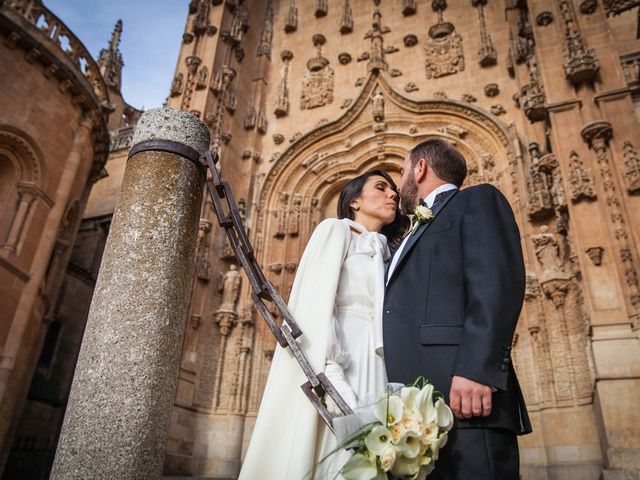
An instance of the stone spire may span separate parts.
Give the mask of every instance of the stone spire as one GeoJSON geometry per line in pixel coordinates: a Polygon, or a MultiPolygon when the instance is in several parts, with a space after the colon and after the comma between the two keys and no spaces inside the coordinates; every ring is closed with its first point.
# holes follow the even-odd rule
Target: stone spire
{"type": "Polygon", "coordinates": [[[119,46],[123,23],[121,19],[116,23],[108,48],[100,50],[98,62],[99,67],[107,86],[120,93],[121,85],[121,74],[124,63],[122,57],[119,46]]]}

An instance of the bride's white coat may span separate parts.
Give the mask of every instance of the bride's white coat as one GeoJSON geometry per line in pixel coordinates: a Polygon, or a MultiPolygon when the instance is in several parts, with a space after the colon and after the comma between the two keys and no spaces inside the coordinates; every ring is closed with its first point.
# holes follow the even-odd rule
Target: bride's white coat
{"type": "MultiPolygon", "coordinates": [[[[384,237],[366,231],[361,225],[346,219],[326,219],[317,226],[302,256],[293,285],[288,307],[304,334],[298,341],[316,372],[324,371],[328,350],[331,361],[342,364],[349,382],[361,401],[367,401],[380,393],[387,381],[382,358],[374,352],[381,351],[381,309],[384,281],[383,259],[388,253],[384,237]],[[352,235],[352,228],[360,234],[352,235]]],[[[256,423],[240,474],[239,480],[301,480],[312,471],[315,463],[334,443],[318,414],[299,387],[307,380],[290,351],[277,346],[256,423]]]]}

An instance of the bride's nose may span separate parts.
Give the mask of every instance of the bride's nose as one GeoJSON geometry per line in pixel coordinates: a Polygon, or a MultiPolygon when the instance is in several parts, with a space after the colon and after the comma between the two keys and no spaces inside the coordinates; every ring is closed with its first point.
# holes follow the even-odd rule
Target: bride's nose
{"type": "Polygon", "coordinates": [[[396,200],[398,196],[398,193],[396,191],[392,190],[390,190],[389,198],[396,200]]]}

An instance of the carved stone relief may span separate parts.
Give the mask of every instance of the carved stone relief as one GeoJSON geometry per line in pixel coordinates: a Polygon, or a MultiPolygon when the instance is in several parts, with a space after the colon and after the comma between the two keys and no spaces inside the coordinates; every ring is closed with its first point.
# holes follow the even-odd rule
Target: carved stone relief
{"type": "Polygon", "coordinates": [[[491,84],[487,84],[484,88],[484,92],[487,97],[494,97],[498,95],[500,90],[499,89],[498,85],[495,83],[489,83],[491,84]]]}
{"type": "Polygon", "coordinates": [[[480,29],[480,35],[481,45],[478,53],[480,66],[484,67],[495,65],[497,62],[497,53],[487,29],[484,7],[487,3],[487,0],[472,0],[472,5],[476,7],[480,29]]]}
{"type": "MultiPolygon", "coordinates": [[[[300,226],[301,206],[302,202],[302,195],[298,193],[293,195],[292,203],[289,212],[288,225],[288,232],[290,236],[296,236],[299,234],[300,226]]],[[[289,264],[284,268],[290,269],[289,264]]],[[[292,268],[295,269],[295,266],[292,268]]]]}
{"type": "Polygon", "coordinates": [[[378,122],[382,122],[384,119],[385,106],[385,102],[383,94],[378,90],[373,96],[371,100],[372,106],[372,113],[374,121],[378,122]]]}
{"type": "Polygon", "coordinates": [[[316,0],[315,16],[318,18],[326,16],[328,13],[328,0],[316,0]]]}
{"type": "Polygon", "coordinates": [[[462,41],[461,36],[456,32],[453,24],[449,22],[444,22],[443,13],[446,8],[446,1],[433,0],[432,5],[433,10],[438,13],[438,22],[429,29],[429,38],[425,46],[426,60],[425,66],[427,79],[436,78],[457,73],[464,70],[465,64],[462,41]]]}
{"type": "Polygon", "coordinates": [[[529,75],[529,83],[523,86],[520,91],[520,100],[526,116],[532,122],[543,120],[546,115],[546,111],[545,106],[546,98],[539,71],[536,56],[532,55],[527,62],[527,66],[529,75]]]}
{"type": "Polygon", "coordinates": [[[318,34],[313,36],[313,42],[318,50],[317,56],[311,59],[307,63],[307,71],[303,78],[301,100],[301,108],[302,110],[320,107],[329,104],[333,102],[334,80],[334,71],[329,65],[329,60],[322,56],[321,51],[322,45],[327,41],[323,35],[318,34]]]}
{"type": "Polygon", "coordinates": [[[600,266],[602,262],[603,252],[604,252],[604,248],[600,246],[594,246],[596,247],[591,247],[585,250],[585,251],[595,266],[600,266]]]}
{"type": "Polygon", "coordinates": [[[594,182],[590,170],[583,167],[583,164],[578,155],[575,151],[571,151],[569,165],[570,170],[569,175],[569,181],[571,192],[571,199],[574,203],[579,201],[582,199],[592,200],[597,197],[594,182]]]}
{"type": "Polygon", "coordinates": [[[570,0],[560,0],[559,5],[562,15],[564,23],[565,34],[564,53],[564,68],[567,79],[574,85],[578,85],[584,82],[593,82],[600,68],[594,50],[587,48],[578,27],[573,9],[573,6],[570,0]]]}
{"type": "Polygon", "coordinates": [[[295,0],[290,0],[288,9],[285,17],[284,26],[284,30],[287,34],[293,32],[297,30],[298,16],[298,11],[295,0]]]}
{"type": "Polygon", "coordinates": [[[417,4],[416,0],[402,0],[402,12],[404,16],[408,16],[415,15],[417,11],[417,4]]]}
{"type": "Polygon", "coordinates": [[[289,103],[288,80],[289,68],[290,62],[293,58],[293,53],[287,49],[281,52],[281,58],[283,62],[282,78],[280,84],[278,85],[277,92],[276,104],[274,112],[277,117],[285,116],[289,110],[289,103]]]}
{"type": "Polygon", "coordinates": [[[624,161],[623,176],[627,190],[629,194],[635,195],[640,193],[640,156],[630,141],[625,141],[622,148],[624,161]]]}
{"type": "Polygon", "coordinates": [[[343,34],[351,33],[353,30],[353,21],[352,10],[349,4],[349,0],[345,0],[343,11],[340,23],[340,33],[343,34]]]}
{"type": "Polygon", "coordinates": [[[268,0],[265,11],[260,39],[257,47],[256,54],[259,57],[263,55],[270,59],[271,59],[271,54],[273,35],[273,22],[274,18],[273,5],[273,0],[268,0]]]}

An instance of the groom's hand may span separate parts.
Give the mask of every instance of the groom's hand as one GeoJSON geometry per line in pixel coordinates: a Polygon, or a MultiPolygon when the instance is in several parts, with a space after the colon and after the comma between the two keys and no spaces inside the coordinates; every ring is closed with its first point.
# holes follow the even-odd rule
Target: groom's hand
{"type": "Polygon", "coordinates": [[[486,416],[490,415],[492,408],[492,391],[491,387],[487,386],[466,378],[458,376],[453,376],[450,394],[450,407],[458,419],[468,419],[474,416],[486,416]]]}

